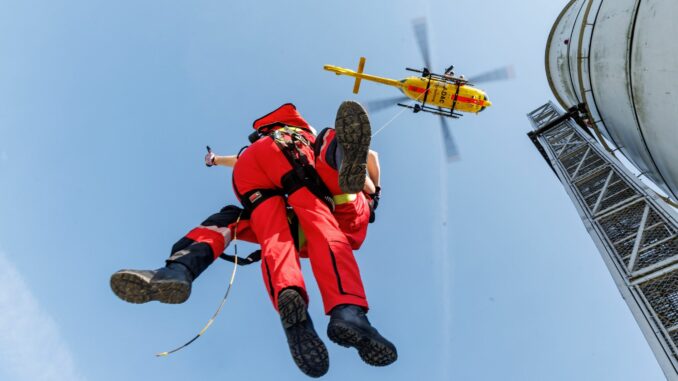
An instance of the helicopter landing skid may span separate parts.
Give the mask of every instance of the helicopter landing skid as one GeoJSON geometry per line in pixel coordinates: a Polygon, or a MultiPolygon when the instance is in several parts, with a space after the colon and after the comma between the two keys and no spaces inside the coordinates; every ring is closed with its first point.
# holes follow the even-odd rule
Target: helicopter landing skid
{"type": "Polygon", "coordinates": [[[468,80],[458,77],[450,75],[443,75],[430,72],[428,68],[423,68],[423,70],[414,69],[412,68],[406,67],[406,70],[409,71],[421,74],[421,77],[428,78],[444,82],[455,85],[461,86],[465,85],[474,86],[468,80]]]}
{"type": "Polygon", "coordinates": [[[422,112],[426,112],[455,119],[457,119],[464,115],[453,111],[449,112],[446,112],[437,108],[432,107],[424,105],[423,106],[418,104],[413,105],[409,105],[398,103],[398,106],[410,109],[415,113],[422,112]]]}

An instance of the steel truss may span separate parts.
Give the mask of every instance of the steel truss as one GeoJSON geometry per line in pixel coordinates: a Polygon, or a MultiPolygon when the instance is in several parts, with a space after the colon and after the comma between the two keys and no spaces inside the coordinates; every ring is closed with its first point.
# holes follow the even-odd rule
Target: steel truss
{"type": "Polygon", "coordinates": [[[569,194],[590,234],[595,242],[623,297],[626,301],[666,375],[669,380],[678,380],[678,219],[674,211],[668,207],[632,173],[570,118],[556,123],[551,127],[549,123],[566,114],[550,102],[528,114],[535,131],[540,130],[539,134],[531,136],[569,194]]]}

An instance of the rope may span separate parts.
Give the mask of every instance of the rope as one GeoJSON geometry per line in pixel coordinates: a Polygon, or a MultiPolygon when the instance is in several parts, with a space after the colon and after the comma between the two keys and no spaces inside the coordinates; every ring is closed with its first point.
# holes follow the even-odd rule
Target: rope
{"type": "MultiPolygon", "coordinates": [[[[372,138],[376,137],[379,133],[387,127],[395,120],[404,112],[408,110],[410,110],[406,108],[403,108],[402,110],[397,113],[388,121],[377,130],[372,136],[372,138]]],[[[425,92],[421,94],[414,100],[417,102],[427,93],[425,92]]]]}
{"type": "Polygon", "coordinates": [[[372,135],[372,138],[376,137],[379,133],[387,127],[405,111],[409,110],[406,108],[404,108],[400,111],[382,126],[372,135]]]}
{"type": "Polygon", "coordinates": [[[237,233],[238,225],[242,215],[242,211],[236,221],[234,231],[234,238],[233,238],[235,257],[234,264],[227,290],[219,306],[215,312],[198,334],[184,344],[172,350],[158,353],[157,352],[156,357],[165,357],[178,351],[190,345],[200,337],[208,330],[222,310],[228,297],[234,282],[235,277],[238,265],[237,233]]]}

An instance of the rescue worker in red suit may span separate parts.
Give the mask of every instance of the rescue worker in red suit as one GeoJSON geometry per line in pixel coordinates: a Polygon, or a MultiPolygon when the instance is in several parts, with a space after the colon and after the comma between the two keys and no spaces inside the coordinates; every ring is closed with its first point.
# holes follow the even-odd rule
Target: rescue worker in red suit
{"type": "MultiPolygon", "coordinates": [[[[373,365],[387,365],[395,361],[397,354],[394,346],[380,335],[369,323],[365,315],[368,305],[358,267],[346,236],[342,233],[328,205],[329,193],[315,170],[314,136],[311,128],[290,103],[253,122],[254,129],[264,136],[243,152],[234,168],[233,179],[235,192],[247,210],[251,210],[250,225],[260,242],[262,253],[262,273],[273,304],[279,311],[292,356],[301,370],[308,375],[318,377],[326,373],[329,366],[326,348],[316,333],[307,310],[308,299],[297,253],[287,221],[285,197],[277,192],[284,191],[306,237],[309,259],[321,293],[326,314],[331,316],[327,332],[331,340],[341,345],[356,347],[363,360],[373,365]]],[[[339,109],[335,126],[344,154],[339,176],[346,192],[360,192],[364,186],[370,135],[369,121],[362,107],[354,102],[344,102],[339,109]]]]}
{"type": "MultiPolygon", "coordinates": [[[[249,225],[249,216],[240,208],[233,205],[229,205],[209,217],[172,246],[171,255],[167,262],[173,268],[189,268],[191,281],[181,282],[183,286],[175,285],[162,285],[164,276],[169,269],[155,270],[121,270],[112,275],[111,286],[118,297],[132,303],[145,303],[155,299],[163,303],[177,304],[186,301],[190,295],[192,282],[218,257],[234,262],[235,256],[221,254],[234,237],[248,242],[259,243],[249,225]],[[171,263],[177,263],[184,266],[175,266],[171,263]]],[[[341,148],[336,142],[334,129],[327,128],[319,134],[315,145],[317,170],[320,176],[334,197],[335,207],[334,215],[340,227],[354,250],[358,250],[365,240],[368,223],[374,222],[376,209],[380,195],[380,168],[377,153],[370,149],[367,164],[368,174],[363,191],[356,194],[344,193],[339,186],[337,165],[341,162],[343,155],[341,148]]],[[[206,166],[211,167],[215,165],[233,167],[237,161],[237,155],[219,156],[209,151],[205,158],[206,166]]],[[[301,237],[296,243],[302,257],[308,257],[304,236],[293,213],[287,213],[294,238],[301,237]]],[[[247,257],[238,259],[238,265],[248,265],[261,260],[260,249],[247,257]]]]}
{"type": "MultiPolygon", "coordinates": [[[[240,207],[229,205],[209,217],[189,232],[172,246],[171,255],[167,261],[168,267],[156,270],[120,270],[111,276],[111,286],[115,294],[125,301],[133,303],[144,303],[154,300],[164,303],[177,304],[185,302],[191,294],[191,283],[219,257],[233,262],[236,258],[222,253],[233,238],[254,243],[259,243],[249,224],[249,216],[240,207]],[[181,281],[177,281],[177,277],[167,275],[181,274],[184,267],[190,271],[181,281]]],[[[338,163],[342,162],[343,154],[341,148],[336,142],[334,129],[328,128],[319,133],[315,146],[317,171],[334,197],[335,207],[334,215],[340,227],[354,250],[358,250],[364,241],[368,224],[374,222],[376,209],[380,195],[380,168],[376,152],[370,150],[368,156],[368,174],[363,191],[357,194],[343,193],[339,185],[338,163]]],[[[293,213],[288,211],[288,220],[294,238],[299,238],[296,243],[302,257],[309,257],[303,234],[293,213]]],[[[206,166],[211,167],[215,165],[233,167],[237,161],[237,155],[218,156],[209,150],[205,158],[206,166]]],[[[238,265],[244,266],[260,261],[262,253],[258,250],[244,258],[238,258],[238,265]]]]}
{"type": "MultiPolygon", "coordinates": [[[[236,225],[239,237],[254,241],[258,238],[262,246],[263,256],[262,268],[266,285],[275,307],[279,310],[294,360],[303,372],[317,378],[328,370],[327,350],[315,332],[311,320],[306,311],[307,297],[296,251],[289,227],[283,191],[287,193],[289,202],[296,214],[308,240],[308,254],[323,297],[326,313],[331,315],[328,336],[340,345],[356,347],[362,359],[373,365],[388,365],[397,358],[395,347],[371,327],[365,315],[367,305],[358,270],[348,240],[340,229],[329,208],[321,200],[326,199],[315,183],[308,185],[308,173],[314,174],[315,153],[312,148],[314,137],[310,127],[296,111],[290,103],[255,122],[254,128],[263,135],[273,134],[273,139],[260,139],[244,152],[234,170],[234,187],[250,216],[250,221],[243,220],[240,226],[236,225]],[[294,149],[294,157],[283,154],[291,145],[294,149]],[[304,167],[301,173],[298,164],[304,167]]],[[[337,132],[340,149],[344,155],[338,180],[344,190],[358,192],[365,182],[365,163],[370,134],[367,116],[357,103],[345,102],[340,109],[337,118],[337,132]]],[[[197,228],[175,245],[165,273],[170,282],[170,272],[190,268],[191,262],[180,248],[208,244],[215,257],[223,250],[223,239],[232,233],[233,226],[217,219],[232,221],[239,208],[229,206],[203,223],[203,226],[216,226],[228,230],[211,238],[204,228],[197,228]]],[[[112,277],[111,286],[122,299],[138,303],[150,300],[157,300],[174,303],[183,301],[155,299],[152,290],[148,288],[143,300],[128,300],[116,290],[113,278],[131,275],[123,270],[112,277]]],[[[351,241],[357,248],[362,242],[366,228],[359,229],[351,241]]],[[[336,161],[333,169],[334,183],[328,181],[334,195],[338,195],[336,161]]],[[[317,146],[316,150],[324,157],[329,157],[326,146],[317,146]]],[[[159,285],[164,279],[157,270],[152,279],[159,285]]],[[[328,170],[323,177],[331,179],[332,171],[328,170]]],[[[357,200],[367,200],[360,191],[357,200]]],[[[322,159],[317,161],[319,169],[325,164],[322,159]]],[[[378,202],[378,194],[375,190],[373,203],[378,202]]],[[[352,206],[367,204],[351,201],[352,206]]],[[[209,263],[202,263],[201,272],[209,263]]],[[[327,142],[333,142],[332,136],[328,136],[327,142]]]]}
{"type": "MultiPolygon", "coordinates": [[[[363,189],[357,193],[344,193],[339,184],[339,175],[338,168],[343,158],[343,151],[337,142],[335,130],[331,128],[326,128],[319,133],[314,144],[315,167],[322,181],[328,189],[333,197],[335,206],[333,214],[338,223],[341,230],[347,238],[353,250],[359,250],[366,237],[368,224],[374,222],[374,213],[379,200],[381,191],[380,184],[380,168],[377,153],[370,149],[368,153],[367,175],[363,189]]],[[[216,166],[234,167],[238,159],[237,155],[221,156],[215,154],[210,149],[205,156],[205,163],[207,167],[216,166]]],[[[307,257],[306,246],[301,246],[301,257],[307,257]]]]}

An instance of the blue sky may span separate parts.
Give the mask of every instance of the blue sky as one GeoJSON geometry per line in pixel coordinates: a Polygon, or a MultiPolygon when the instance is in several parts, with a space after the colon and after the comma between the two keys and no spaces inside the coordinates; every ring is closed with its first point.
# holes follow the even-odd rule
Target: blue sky
{"type": "MultiPolygon", "coordinates": [[[[407,76],[404,67],[422,65],[410,27],[413,17],[428,16],[434,65],[440,70],[453,62],[458,72],[470,75],[512,62],[518,75],[514,81],[483,86],[495,106],[479,116],[470,115],[451,124],[464,160],[444,165],[437,118],[404,112],[372,142],[382,161],[384,191],[378,217],[358,258],[372,308],[369,319],[399,347],[399,362],[387,368],[370,368],[354,352],[327,342],[332,362],[326,380],[444,380],[660,380],[662,373],[561,185],[525,136],[530,126],[524,115],[551,98],[543,71],[543,52],[549,28],[566,1],[516,2],[495,1],[344,2],[96,1],[0,1],[0,282],[0,380],[187,380],[296,380],[304,378],[291,360],[277,316],[269,304],[258,268],[240,268],[231,298],[212,329],[191,347],[169,358],[157,359],[152,354],[174,347],[194,335],[216,307],[227,285],[230,266],[218,262],[196,282],[192,297],[185,305],[127,305],[109,291],[108,276],[119,268],[153,268],[161,265],[175,240],[219,207],[235,201],[227,168],[208,169],[201,163],[206,143],[219,153],[235,152],[245,143],[253,119],[290,100],[317,129],[331,125],[337,105],[346,98],[365,101],[395,94],[394,90],[365,83],[358,97],[351,94],[352,81],[322,71],[324,63],[354,68],[361,54],[367,57],[366,72],[398,78],[407,76]],[[440,214],[443,197],[448,202],[448,215],[440,214]],[[442,253],[443,233],[447,238],[448,252],[442,253]]],[[[323,337],[327,322],[310,272],[306,271],[314,320],[323,337]]],[[[394,108],[372,116],[373,125],[378,128],[400,111],[394,108]]],[[[255,247],[241,244],[241,253],[255,247]]]]}

